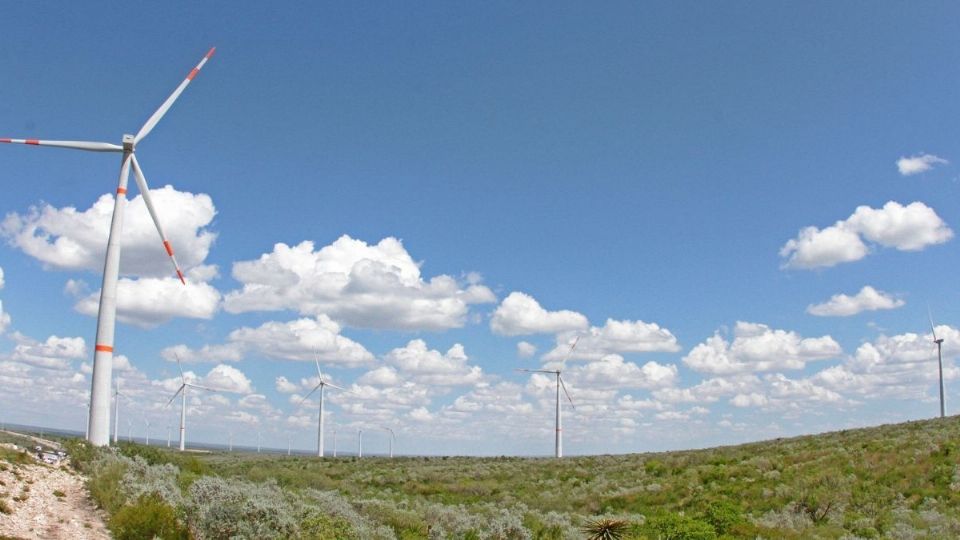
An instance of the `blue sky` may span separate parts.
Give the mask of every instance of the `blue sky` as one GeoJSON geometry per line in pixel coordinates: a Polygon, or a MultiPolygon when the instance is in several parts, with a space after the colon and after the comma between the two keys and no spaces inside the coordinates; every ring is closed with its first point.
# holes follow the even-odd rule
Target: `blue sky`
{"type": "MultiPolygon", "coordinates": [[[[191,405],[190,440],[216,442],[233,430],[239,442],[255,442],[257,430],[275,444],[315,445],[316,407],[295,407],[315,374],[311,350],[321,347],[324,372],[355,391],[331,399],[329,425],[345,431],[388,424],[399,431],[398,450],[409,453],[548,454],[552,449],[552,397],[546,381],[514,372],[514,368],[556,367],[574,336],[584,336],[563,367],[578,409],[566,414],[566,453],[624,452],[695,447],[934,416],[938,407],[927,303],[944,335],[948,415],[956,410],[958,291],[952,286],[958,213],[959,40],[951,25],[959,9],[951,3],[662,4],[444,3],[408,5],[132,5],[99,10],[76,6],[12,5],[4,9],[0,137],[118,141],[123,133],[134,133],[211,45],[218,52],[137,152],[192,285],[178,289],[142,205],[128,208],[124,267],[131,304],[122,309],[116,349],[128,359],[116,372],[129,385],[134,435],[173,419],[177,411],[162,408],[175,377],[174,351],[197,377],[241,391],[223,398],[198,397],[191,405]],[[521,341],[536,349],[526,357],[517,348],[521,341]],[[838,294],[851,298],[817,308],[838,294]]],[[[0,405],[5,421],[83,428],[105,228],[96,210],[109,209],[118,171],[117,156],[7,145],[0,149],[2,184],[0,405]]]]}

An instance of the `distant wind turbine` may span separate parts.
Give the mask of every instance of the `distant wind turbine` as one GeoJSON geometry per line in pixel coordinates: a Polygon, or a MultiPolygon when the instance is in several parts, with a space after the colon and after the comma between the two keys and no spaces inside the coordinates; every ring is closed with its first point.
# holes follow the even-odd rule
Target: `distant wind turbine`
{"type": "Polygon", "coordinates": [[[346,389],[328,382],[323,377],[320,368],[318,357],[315,353],[315,362],[317,370],[319,382],[308,394],[301,399],[297,406],[301,406],[307,398],[311,395],[318,389],[320,390],[319,414],[318,427],[318,457],[324,457],[324,391],[326,386],[336,389],[346,391],[346,389]]]}
{"type": "MultiPolygon", "coordinates": [[[[517,371],[533,373],[547,373],[556,375],[556,401],[555,424],[555,458],[561,458],[563,453],[562,446],[562,426],[561,387],[572,408],[576,408],[566,388],[561,376],[561,370],[541,370],[519,369],[517,371]]],[[[562,363],[564,365],[576,346],[580,339],[580,336],[576,336],[562,363]]]]}
{"type": "Polygon", "coordinates": [[[145,445],[149,447],[150,441],[150,431],[151,423],[149,419],[145,419],[146,429],[145,445]]]}
{"type": "Polygon", "coordinates": [[[936,333],[931,313],[928,305],[928,315],[930,322],[933,340],[937,346],[938,352],[939,384],[940,412],[940,417],[945,418],[944,395],[942,359],[942,344],[945,339],[941,338],[938,339],[936,333]]]}
{"type": "Polygon", "coordinates": [[[148,186],[134,153],[138,144],[150,133],[213,54],[215,49],[211,48],[174,91],[148,119],[136,135],[123,134],[122,145],[102,142],[0,138],[0,143],[15,143],[36,146],[56,147],[98,152],[111,152],[122,153],[119,179],[108,237],[98,315],[91,389],[91,405],[88,439],[94,446],[106,446],[109,442],[109,404],[113,362],[117,292],[123,222],[129,172],[133,169],[138,188],[161,238],[164,247],[173,264],[177,275],[185,285],[184,276],[174,256],[173,249],[162,228],[152,202],[148,186]]]}
{"type": "Polygon", "coordinates": [[[335,427],[332,431],[333,433],[333,457],[336,458],[337,456],[337,431],[335,427]]]}
{"type": "Polygon", "coordinates": [[[128,417],[127,421],[128,427],[128,443],[132,442],[132,422],[128,417]]]}
{"type": "Polygon", "coordinates": [[[167,448],[170,448],[171,444],[171,435],[172,427],[170,423],[168,421],[167,428],[167,445],[166,443],[167,448]]]}
{"type": "Polygon", "coordinates": [[[261,444],[262,434],[259,430],[257,436],[257,453],[261,453],[261,444]]]}
{"type": "Polygon", "coordinates": [[[362,458],[362,432],[363,434],[362,428],[358,428],[358,458],[362,458]]]}
{"type": "Polygon", "coordinates": [[[114,430],[114,444],[116,445],[118,442],[119,416],[119,405],[121,397],[126,397],[120,390],[120,378],[118,377],[116,381],[116,387],[114,395],[115,399],[114,430]]]}
{"type": "Polygon", "coordinates": [[[188,382],[185,377],[182,368],[179,356],[176,356],[178,368],[181,376],[182,383],[178,389],[173,395],[164,407],[169,407],[179,393],[182,399],[182,404],[179,430],[180,438],[179,447],[180,451],[185,451],[185,432],[187,408],[187,404],[186,400],[188,387],[215,392],[230,392],[229,390],[212,388],[188,382]]]}
{"type": "Polygon", "coordinates": [[[396,437],[394,432],[391,428],[384,426],[380,428],[388,432],[390,436],[389,441],[389,457],[392,458],[394,457],[393,451],[393,447],[394,441],[396,437]]]}

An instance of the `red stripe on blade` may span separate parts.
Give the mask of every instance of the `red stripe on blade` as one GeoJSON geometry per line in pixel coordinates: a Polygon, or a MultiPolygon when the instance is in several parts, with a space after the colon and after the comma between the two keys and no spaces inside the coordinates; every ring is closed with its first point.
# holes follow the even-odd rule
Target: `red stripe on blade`
{"type": "Polygon", "coordinates": [[[163,244],[169,256],[173,256],[174,252],[172,247],[169,241],[165,240],[164,239],[163,244]]]}
{"type": "Polygon", "coordinates": [[[25,139],[25,144],[35,145],[39,145],[39,140],[35,139],[27,139],[26,141],[25,139]]]}
{"type": "Polygon", "coordinates": [[[177,274],[183,285],[185,285],[185,281],[183,273],[178,269],[177,270],[177,274]]]}
{"type": "Polygon", "coordinates": [[[95,348],[96,351],[105,352],[111,352],[111,354],[114,350],[112,346],[104,345],[96,345],[95,348]]]}
{"type": "Polygon", "coordinates": [[[191,70],[186,79],[192,81],[198,73],[200,69],[195,68],[191,70]]]}
{"type": "Polygon", "coordinates": [[[216,49],[216,47],[212,47],[205,56],[206,60],[207,59],[211,58],[214,54],[216,49]]]}
{"type": "Polygon", "coordinates": [[[0,138],[0,143],[12,143],[12,139],[8,138],[0,138]]]}

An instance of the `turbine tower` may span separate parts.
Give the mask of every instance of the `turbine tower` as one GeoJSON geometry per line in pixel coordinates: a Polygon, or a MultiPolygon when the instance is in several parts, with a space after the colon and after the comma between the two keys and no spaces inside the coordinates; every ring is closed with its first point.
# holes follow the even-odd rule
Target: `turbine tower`
{"type": "Polygon", "coordinates": [[[177,363],[181,378],[182,383],[178,389],[173,395],[164,407],[169,407],[179,393],[182,399],[179,432],[180,438],[179,447],[180,451],[185,451],[185,432],[187,408],[186,400],[188,387],[215,392],[229,392],[229,390],[212,388],[188,382],[183,373],[179,356],[176,356],[177,363]]]}
{"type": "Polygon", "coordinates": [[[362,458],[362,432],[363,434],[362,428],[358,428],[358,458],[362,458]]]}
{"type": "Polygon", "coordinates": [[[115,320],[121,246],[120,238],[122,230],[129,172],[132,168],[140,192],[162,240],[163,246],[172,261],[177,275],[185,285],[184,276],[174,256],[173,249],[163,230],[153,205],[146,180],[135,156],[136,147],[153,129],[214,53],[215,48],[211,48],[175,90],[149,118],[136,135],[123,134],[121,146],[112,143],[80,141],[0,138],[0,143],[12,143],[73,149],[98,152],[113,152],[122,154],[119,179],[107,243],[95,341],[95,351],[91,391],[91,404],[88,439],[94,446],[106,446],[109,442],[109,429],[110,419],[109,408],[115,338],[115,320]]]}
{"type": "Polygon", "coordinates": [[[937,345],[938,353],[939,383],[940,413],[941,418],[945,418],[944,395],[942,360],[942,344],[944,340],[943,338],[937,338],[931,313],[928,305],[928,315],[930,322],[932,334],[933,342],[937,345]]]}
{"type": "Polygon", "coordinates": [[[297,406],[301,406],[306,399],[318,389],[320,390],[319,414],[318,427],[318,457],[324,457],[324,391],[326,386],[340,390],[346,391],[344,388],[331,384],[324,379],[320,369],[318,355],[315,354],[315,362],[317,370],[319,382],[308,394],[301,399],[297,406]]]}
{"type": "Polygon", "coordinates": [[[145,445],[149,447],[150,441],[150,431],[151,423],[149,419],[145,419],[146,428],[145,445]]]}

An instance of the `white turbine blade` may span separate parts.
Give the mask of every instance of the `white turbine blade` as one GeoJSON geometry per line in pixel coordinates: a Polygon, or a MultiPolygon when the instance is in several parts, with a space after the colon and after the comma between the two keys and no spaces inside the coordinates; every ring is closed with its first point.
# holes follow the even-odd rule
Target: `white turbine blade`
{"type": "Polygon", "coordinates": [[[177,391],[166,404],[164,408],[168,407],[184,388],[186,385],[186,383],[183,383],[177,391]]]}
{"type": "Polygon", "coordinates": [[[231,390],[209,387],[192,383],[183,383],[187,386],[195,388],[209,391],[214,392],[232,392],[231,390]]]}
{"type": "Polygon", "coordinates": [[[297,405],[298,407],[302,405],[304,401],[318,389],[323,383],[316,385],[310,392],[299,401],[297,405]]]}
{"type": "Polygon", "coordinates": [[[320,377],[321,381],[323,380],[321,371],[319,363],[319,355],[317,351],[315,351],[315,362],[318,374],[319,378],[320,377]]]}
{"type": "Polygon", "coordinates": [[[146,122],[135,137],[134,144],[138,143],[148,135],[170,108],[187,86],[196,76],[205,64],[214,54],[215,48],[211,48],[208,52],[160,107],[153,114],[146,122]]]}
{"type": "Polygon", "coordinates": [[[555,374],[558,372],[554,370],[547,370],[535,369],[537,370],[531,369],[518,368],[514,371],[533,373],[546,373],[555,374]]]}
{"type": "Polygon", "coordinates": [[[580,340],[581,336],[578,335],[573,342],[570,347],[567,353],[562,362],[565,366],[566,361],[567,361],[580,340]]]}
{"type": "Polygon", "coordinates": [[[575,409],[575,405],[570,396],[561,377],[557,376],[565,395],[573,408],[575,409]]]}
{"type": "Polygon", "coordinates": [[[935,330],[934,323],[932,318],[932,314],[928,304],[928,316],[934,341],[937,341],[937,338],[935,330]]]}
{"type": "Polygon", "coordinates": [[[342,387],[333,384],[328,382],[324,382],[325,386],[326,386],[340,390],[347,392],[351,392],[350,391],[342,387]]]}
{"type": "Polygon", "coordinates": [[[27,139],[22,139],[0,138],[0,143],[26,144],[26,145],[55,147],[100,152],[123,152],[123,146],[101,142],[77,141],[51,140],[27,139]]]}
{"type": "Polygon", "coordinates": [[[182,370],[181,363],[181,361],[179,355],[175,353],[175,357],[177,361],[178,369],[180,373],[181,377],[183,383],[186,384],[186,382],[184,374],[182,370]]]}
{"type": "Polygon", "coordinates": [[[141,168],[135,155],[131,154],[131,159],[134,175],[145,204],[161,238],[164,247],[174,266],[177,276],[185,286],[185,279],[174,254],[172,246],[164,232],[154,207],[146,180],[141,168]]]}

